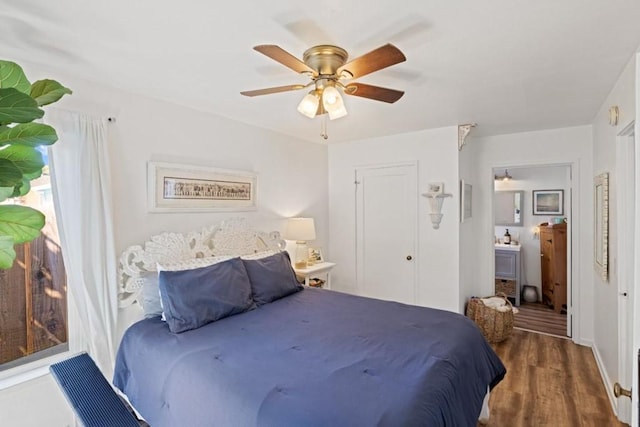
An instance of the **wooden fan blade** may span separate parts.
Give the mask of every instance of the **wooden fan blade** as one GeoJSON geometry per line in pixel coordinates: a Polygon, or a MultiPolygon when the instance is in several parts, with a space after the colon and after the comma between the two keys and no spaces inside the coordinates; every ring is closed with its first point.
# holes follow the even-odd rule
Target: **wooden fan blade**
{"type": "Polygon", "coordinates": [[[337,69],[336,75],[339,76],[345,71],[349,73],[351,78],[357,78],[368,74],[405,61],[406,57],[398,48],[391,44],[386,44],[351,61],[337,69]]]}
{"type": "Polygon", "coordinates": [[[291,69],[299,73],[310,73],[314,76],[317,75],[316,71],[309,67],[302,61],[276,45],[259,45],[254,47],[255,50],[291,69]]]}
{"type": "Polygon", "coordinates": [[[344,91],[345,94],[367,98],[388,103],[393,103],[400,99],[405,92],[392,89],[376,86],[360,83],[352,83],[345,86],[344,91]]]}
{"type": "Polygon", "coordinates": [[[305,85],[298,84],[296,85],[291,85],[275,87],[268,88],[256,90],[247,91],[239,92],[243,95],[251,97],[256,96],[271,94],[302,89],[306,87],[305,85]]]}

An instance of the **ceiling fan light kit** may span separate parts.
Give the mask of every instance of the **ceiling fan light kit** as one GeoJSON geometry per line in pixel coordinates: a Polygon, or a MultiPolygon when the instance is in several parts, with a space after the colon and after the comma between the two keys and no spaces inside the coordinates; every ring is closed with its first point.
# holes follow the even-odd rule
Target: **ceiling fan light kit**
{"type": "Polygon", "coordinates": [[[348,115],[341,93],[389,103],[393,103],[400,99],[405,92],[386,88],[354,82],[345,85],[343,81],[357,78],[407,60],[404,54],[396,47],[391,44],[386,44],[347,63],[348,53],[342,48],[331,45],[320,45],[309,48],[304,52],[302,61],[276,45],[257,45],[254,49],[300,74],[308,76],[312,81],[306,85],[291,85],[241,92],[241,94],[249,97],[302,89],[313,85],[314,89],[304,96],[297,108],[299,112],[307,117],[312,118],[326,113],[331,121],[348,115]]]}
{"type": "Polygon", "coordinates": [[[343,117],[348,114],[342,98],[338,89],[334,86],[328,86],[324,88],[322,94],[322,98],[323,106],[329,115],[330,120],[332,120],[343,117]]]}
{"type": "Polygon", "coordinates": [[[315,118],[320,103],[320,99],[315,90],[312,90],[302,99],[297,108],[298,112],[310,118],[315,118]]]}

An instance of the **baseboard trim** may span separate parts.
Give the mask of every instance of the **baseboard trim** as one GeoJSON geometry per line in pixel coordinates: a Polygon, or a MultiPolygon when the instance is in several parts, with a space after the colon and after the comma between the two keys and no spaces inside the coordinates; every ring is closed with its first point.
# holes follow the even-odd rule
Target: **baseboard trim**
{"type": "Polygon", "coordinates": [[[614,415],[618,418],[617,400],[613,394],[613,385],[610,379],[599,352],[596,346],[594,344],[591,348],[603,382],[604,384],[606,393],[609,398],[610,402],[614,415]]]}

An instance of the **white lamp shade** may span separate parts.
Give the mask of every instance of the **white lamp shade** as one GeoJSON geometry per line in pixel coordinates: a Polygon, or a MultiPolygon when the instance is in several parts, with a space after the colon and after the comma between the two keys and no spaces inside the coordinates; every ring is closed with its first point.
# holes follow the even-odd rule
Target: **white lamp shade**
{"type": "Polygon", "coordinates": [[[320,100],[313,90],[312,92],[308,94],[302,99],[297,108],[298,112],[310,118],[314,118],[318,109],[319,104],[320,100]]]}
{"type": "Polygon", "coordinates": [[[347,111],[344,105],[344,102],[340,93],[336,88],[332,86],[327,86],[323,91],[322,97],[324,109],[329,113],[330,121],[347,115],[347,111]]]}
{"type": "Polygon", "coordinates": [[[338,119],[347,115],[347,111],[343,103],[342,102],[340,107],[328,112],[330,120],[338,119]]]}
{"type": "Polygon", "coordinates": [[[323,103],[326,109],[330,109],[334,105],[338,104],[342,100],[339,91],[335,87],[331,86],[324,87],[322,98],[323,96],[323,103]]]}
{"type": "Polygon", "coordinates": [[[314,220],[313,218],[292,218],[288,219],[284,235],[285,239],[300,241],[306,241],[315,240],[316,236],[314,220]]]}

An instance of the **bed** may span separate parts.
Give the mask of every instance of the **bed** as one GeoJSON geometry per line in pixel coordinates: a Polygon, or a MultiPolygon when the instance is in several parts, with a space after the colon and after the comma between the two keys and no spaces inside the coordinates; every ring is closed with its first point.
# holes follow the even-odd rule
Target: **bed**
{"type": "MultiPolygon", "coordinates": [[[[140,246],[131,247],[120,257],[122,306],[143,300],[144,275],[154,275],[157,268],[178,258],[182,260],[216,257],[228,257],[213,266],[188,270],[161,272],[160,290],[167,319],[151,315],[128,327],[118,350],[113,384],[125,394],[134,407],[153,427],[174,426],[475,426],[489,391],[504,377],[506,369],[472,321],[456,313],[361,297],[328,290],[300,287],[274,300],[254,286],[249,308],[201,324],[180,318],[176,322],[170,287],[189,275],[209,269],[212,276],[233,274],[244,265],[252,286],[271,275],[273,270],[260,270],[266,265],[282,265],[285,259],[279,234],[254,232],[242,220],[231,220],[219,226],[188,234],[163,233],[140,246]]],[[[188,284],[189,293],[197,293],[198,282],[188,284]]]]}

